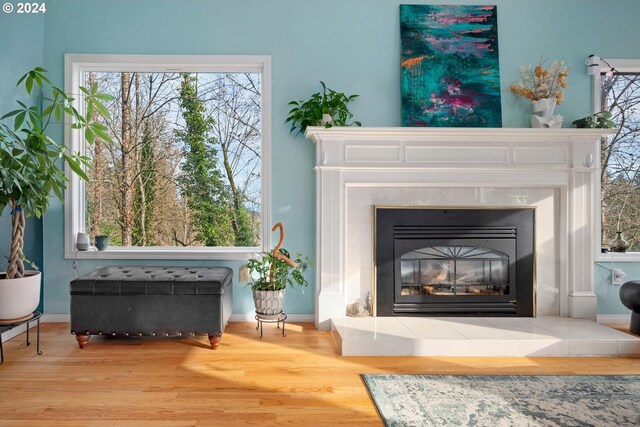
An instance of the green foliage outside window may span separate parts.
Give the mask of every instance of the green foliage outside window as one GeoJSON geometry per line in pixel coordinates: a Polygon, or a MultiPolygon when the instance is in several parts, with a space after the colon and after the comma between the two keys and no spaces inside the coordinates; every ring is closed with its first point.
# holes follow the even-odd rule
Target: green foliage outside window
{"type": "Polygon", "coordinates": [[[106,106],[111,114],[110,120],[101,120],[112,140],[108,142],[100,138],[87,149],[91,171],[86,189],[86,227],[91,236],[108,235],[112,246],[179,246],[246,247],[259,246],[261,225],[261,83],[259,74],[243,73],[175,73],[91,72],[85,74],[85,80],[98,82],[115,99],[106,106]]]}

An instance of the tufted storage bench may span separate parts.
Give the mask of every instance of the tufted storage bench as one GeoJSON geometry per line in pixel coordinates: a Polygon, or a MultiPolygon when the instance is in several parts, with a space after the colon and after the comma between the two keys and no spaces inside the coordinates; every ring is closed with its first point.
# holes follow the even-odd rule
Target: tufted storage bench
{"type": "Polygon", "coordinates": [[[84,348],[91,335],[136,336],[181,336],[208,335],[212,350],[216,349],[232,311],[232,269],[224,267],[126,267],[113,266],[101,268],[70,281],[71,310],[71,333],[75,335],[80,347],[84,348]]]}

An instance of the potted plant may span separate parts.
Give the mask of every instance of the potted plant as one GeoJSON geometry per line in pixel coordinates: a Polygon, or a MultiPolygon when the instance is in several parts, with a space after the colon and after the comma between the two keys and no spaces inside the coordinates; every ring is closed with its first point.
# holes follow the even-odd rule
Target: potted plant
{"type": "Polygon", "coordinates": [[[530,120],[532,128],[560,128],[564,119],[562,115],[554,114],[555,107],[562,104],[564,97],[564,90],[567,86],[568,68],[565,66],[563,61],[553,61],[547,66],[545,60],[541,60],[538,66],[525,65],[519,68],[521,80],[510,85],[510,89],[516,97],[523,97],[531,100],[532,104],[532,115],[530,120]]]}
{"type": "Polygon", "coordinates": [[[50,123],[61,121],[64,116],[70,116],[72,128],[83,131],[88,142],[92,143],[96,137],[109,141],[106,127],[95,120],[98,115],[109,117],[108,111],[102,103],[111,99],[109,95],[98,93],[97,83],[88,89],[81,86],[86,112],[84,116],[73,106],[74,98],[52,84],[46,76],[46,70],[38,66],[21,77],[16,85],[23,85],[32,105],[17,100],[18,108],[0,117],[0,215],[9,205],[11,218],[11,245],[7,271],[0,274],[0,320],[15,321],[29,316],[39,305],[41,276],[38,271],[25,270],[25,259],[23,251],[23,240],[25,232],[25,217],[33,215],[40,218],[47,210],[51,193],[61,201],[66,187],[64,163],[83,179],[88,179],[82,167],[88,166],[88,159],[78,153],[69,153],[63,143],[59,143],[46,133],[50,123]],[[34,88],[41,92],[31,96],[34,88]]]}
{"type": "Polygon", "coordinates": [[[322,92],[313,93],[308,100],[292,101],[287,104],[293,107],[289,112],[285,124],[291,122],[290,133],[297,131],[296,135],[304,132],[308,126],[324,126],[328,128],[334,126],[361,126],[361,122],[357,121],[351,121],[353,115],[349,110],[347,104],[360,95],[352,95],[348,96],[343,93],[335,91],[329,88],[321,80],[322,92]]]}
{"type": "Polygon", "coordinates": [[[571,123],[577,128],[587,128],[608,129],[616,127],[616,123],[612,120],[612,116],[611,112],[607,111],[602,111],[589,116],[584,117],[576,120],[571,123]]]}
{"type": "Polygon", "coordinates": [[[264,253],[257,257],[249,259],[246,265],[251,277],[251,285],[257,314],[266,317],[278,317],[283,311],[284,292],[287,286],[294,287],[294,286],[307,287],[308,283],[303,273],[312,262],[307,256],[303,259],[301,254],[297,254],[296,259],[290,258],[290,253],[282,247],[284,240],[284,228],[282,223],[276,223],[272,230],[280,229],[280,241],[271,252],[264,253]]]}

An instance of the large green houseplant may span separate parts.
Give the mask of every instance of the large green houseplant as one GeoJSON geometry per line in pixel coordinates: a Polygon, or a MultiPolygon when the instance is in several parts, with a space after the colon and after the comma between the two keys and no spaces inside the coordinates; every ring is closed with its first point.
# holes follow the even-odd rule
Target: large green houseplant
{"type": "Polygon", "coordinates": [[[292,287],[296,286],[307,287],[308,283],[303,273],[312,263],[308,257],[303,257],[299,253],[295,259],[290,258],[290,253],[282,247],[284,239],[284,228],[281,222],[273,226],[272,231],[280,229],[280,241],[272,251],[264,253],[257,257],[249,259],[246,266],[250,274],[251,283],[256,311],[260,316],[279,316],[283,309],[284,293],[287,286],[292,287]]]}
{"type": "Polygon", "coordinates": [[[81,114],[74,106],[75,99],[51,83],[43,68],[36,67],[20,78],[17,85],[24,86],[29,103],[16,100],[18,108],[0,116],[0,216],[8,205],[11,218],[11,243],[7,271],[0,275],[0,319],[13,319],[27,316],[38,306],[40,290],[40,274],[36,271],[25,271],[24,241],[25,217],[32,215],[39,218],[46,212],[52,195],[63,202],[63,192],[66,188],[65,163],[84,180],[88,179],[83,169],[88,165],[88,159],[77,153],[70,153],[65,146],[48,135],[47,130],[52,123],[61,122],[67,116],[73,128],[84,133],[86,140],[91,144],[96,137],[109,141],[106,127],[96,120],[98,116],[109,117],[108,109],[101,102],[112,100],[109,95],[99,93],[97,83],[88,88],[80,87],[85,113],[81,114]],[[35,296],[35,301],[24,301],[35,296]],[[30,291],[26,283],[31,283],[30,291]]]}
{"type": "Polygon", "coordinates": [[[323,125],[328,128],[334,126],[361,126],[361,122],[352,120],[353,116],[348,107],[347,104],[360,95],[347,95],[329,88],[321,80],[322,92],[314,93],[308,100],[292,101],[288,104],[292,107],[284,124],[291,123],[290,133],[297,130],[297,134],[304,133],[308,126],[318,126],[323,125]]]}

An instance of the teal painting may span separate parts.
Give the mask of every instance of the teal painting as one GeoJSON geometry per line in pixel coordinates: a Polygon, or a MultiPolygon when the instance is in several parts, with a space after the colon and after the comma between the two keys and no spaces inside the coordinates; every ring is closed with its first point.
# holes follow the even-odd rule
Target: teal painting
{"type": "Polygon", "coordinates": [[[502,127],[497,19],[497,7],[492,5],[400,5],[401,44],[402,125],[412,127],[502,127]]]}

